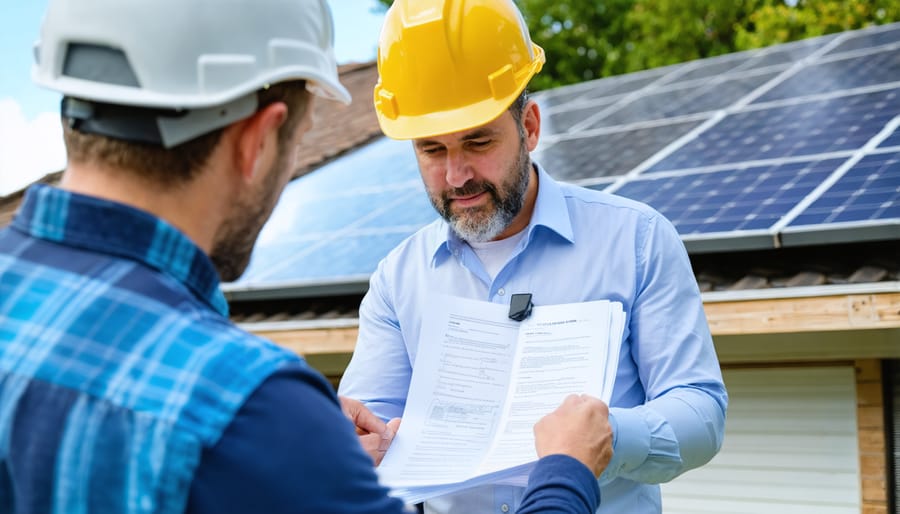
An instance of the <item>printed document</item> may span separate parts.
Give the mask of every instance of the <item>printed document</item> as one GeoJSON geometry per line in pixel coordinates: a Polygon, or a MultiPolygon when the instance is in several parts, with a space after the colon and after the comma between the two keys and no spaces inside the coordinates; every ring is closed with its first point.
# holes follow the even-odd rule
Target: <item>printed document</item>
{"type": "Polygon", "coordinates": [[[426,309],[402,425],[378,470],[380,481],[409,504],[485,483],[526,485],[528,473],[538,458],[534,446],[533,426],[540,418],[556,409],[569,393],[587,393],[609,403],[617,367],[625,320],[621,303],[603,300],[569,304],[534,306],[531,316],[520,322],[509,319],[507,305],[439,295],[426,309]]]}

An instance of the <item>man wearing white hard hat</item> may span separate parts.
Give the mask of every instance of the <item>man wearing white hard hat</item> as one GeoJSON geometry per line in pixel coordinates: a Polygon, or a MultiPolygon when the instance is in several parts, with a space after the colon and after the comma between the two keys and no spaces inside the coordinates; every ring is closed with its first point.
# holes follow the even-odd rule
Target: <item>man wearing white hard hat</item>
{"type": "MultiPolygon", "coordinates": [[[[310,125],[312,97],[351,101],[338,79],[332,46],[332,18],[324,0],[160,0],[153,2],[113,0],[51,0],[36,51],[35,81],[63,94],[62,111],[68,162],[60,187],[32,186],[11,226],[0,232],[0,513],[400,513],[403,506],[378,484],[372,461],[394,432],[355,401],[342,402],[347,416],[368,433],[358,438],[331,386],[299,357],[231,325],[219,282],[235,280],[245,269],[255,240],[295,167],[295,149],[310,125]]],[[[610,458],[610,434],[584,438],[582,429],[605,411],[602,403],[572,398],[536,427],[537,450],[544,457],[533,475],[526,512],[589,512],[600,501],[594,481],[610,458]]]]}

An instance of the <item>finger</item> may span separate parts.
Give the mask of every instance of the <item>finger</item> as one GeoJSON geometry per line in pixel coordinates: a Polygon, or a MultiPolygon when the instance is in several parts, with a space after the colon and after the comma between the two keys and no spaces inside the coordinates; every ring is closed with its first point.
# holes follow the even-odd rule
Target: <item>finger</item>
{"type": "Polygon", "coordinates": [[[563,402],[563,405],[576,405],[582,402],[581,395],[575,394],[570,394],[566,396],[563,402]]]}
{"type": "Polygon", "coordinates": [[[382,439],[379,448],[380,451],[386,452],[390,445],[399,428],[401,422],[401,418],[394,418],[387,423],[385,431],[382,435],[382,439]]]}
{"type": "Polygon", "coordinates": [[[383,434],[387,428],[386,423],[363,406],[363,410],[359,411],[353,421],[356,426],[360,429],[370,433],[383,434]]]}
{"type": "Polygon", "coordinates": [[[341,396],[340,399],[342,410],[347,417],[354,423],[358,434],[374,433],[378,434],[382,434],[386,427],[385,423],[375,415],[359,401],[354,399],[341,396]]]}

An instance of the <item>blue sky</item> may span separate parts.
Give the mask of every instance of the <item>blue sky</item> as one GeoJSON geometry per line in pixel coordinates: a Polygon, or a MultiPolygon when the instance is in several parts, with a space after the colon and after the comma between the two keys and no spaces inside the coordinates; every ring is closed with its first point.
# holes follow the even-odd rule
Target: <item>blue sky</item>
{"type": "MultiPolygon", "coordinates": [[[[46,0],[5,1],[0,18],[0,56],[3,64],[0,68],[0,196],[18,190],[47,173],[62,169],[66,163],[58,123],[58,111],[59,95],[31,84],[30,73],[33,57],[32,46],[38,35],[41,19],[47,4],[46,0]]],[[[339,63],[368,61],[374,59],[382,17],[377,0],[329,0],[335,20],[335,51],[339,63]]]]}

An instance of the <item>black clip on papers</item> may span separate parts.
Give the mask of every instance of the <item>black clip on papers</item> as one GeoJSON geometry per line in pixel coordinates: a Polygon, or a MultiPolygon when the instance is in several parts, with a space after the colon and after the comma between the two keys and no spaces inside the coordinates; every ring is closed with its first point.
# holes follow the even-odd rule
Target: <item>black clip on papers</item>
{"type": "Polygon", "coordinates": [[[513,294],[511,298],[508,318],[517,321],[522,321],[528,317],[531,314],[533,305],[531,300],[532,296],[530,293],[523,293],[519,294],[513,294]]]}

